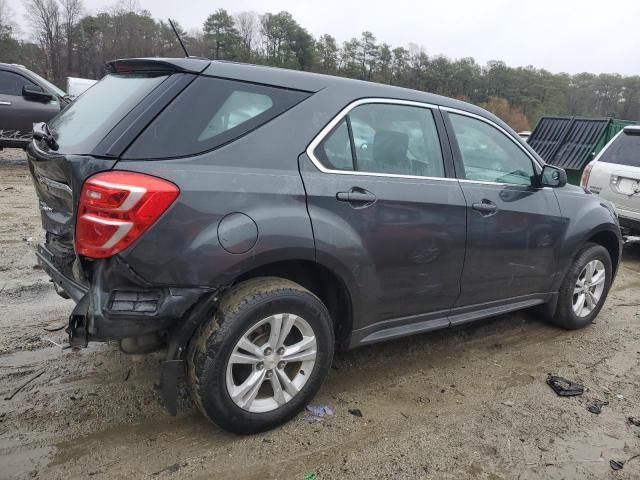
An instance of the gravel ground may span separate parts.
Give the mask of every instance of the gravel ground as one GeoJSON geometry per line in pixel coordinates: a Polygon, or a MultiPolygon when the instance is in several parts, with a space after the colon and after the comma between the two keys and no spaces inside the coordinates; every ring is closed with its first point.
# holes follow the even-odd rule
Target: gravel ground
{"type": "Polygon", "coordinates": [[[0,151],[0,469],[0,478],[132,478],[301,479],[313,471],[319,479],[405,478],[412,479],[569,479],[640,479],[640,427],[629,424],[628,416],[640,416],[640,327],[640,245],[625,247],[624,260],[609,299],[594,325],[572,333],[546,325],[530,311],[507,315],[462,328],[426,334],[340,354],[315,403],[333,407],[335,416],[313,423],[301,416],[273,432],[247,437],[233,436],[205,422],[184,393],[177,418],[166,415],[156,391],[161,355],[127,356],[111,344],[95,344],[76,354],[58,347],[66,341],[62,329],[73,304],[56,296],[43,272],[35,267],[34,247],[42,237],[35,195],[21,151],[0,151]],[[556,373],[585,385],[588,390],[580,397],[560,398],[544,383],[548,373],[556,373]],[[608,401],[599,415],[588,412],[586,406],[594,400],[608,401]],[[626,461],[622,470],[613,471],[609,460],[626,461]],[[24,389],[6,400],[22,383],[39,373],[24,389]],[[348,412],[358,408],[361,418],[348,412]]]}

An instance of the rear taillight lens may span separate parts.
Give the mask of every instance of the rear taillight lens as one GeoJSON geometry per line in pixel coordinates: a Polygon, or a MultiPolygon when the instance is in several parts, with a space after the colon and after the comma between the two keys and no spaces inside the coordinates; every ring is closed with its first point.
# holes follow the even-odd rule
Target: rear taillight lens
{"type": "Polygon", "coordinates": [[[120,171],[112,171],[97,174],[89,178],[83,186],[80,198],[75,233],[75,246],[78,254],[92,258],[107,258],[127,248],[165,212],[178,196],[179,190],[175,184],[159,178],[139,173],[120,171]]]}
{"type": "Polygon", "coordinates": [[[584,188],[588,188],[588,184],[591,172],[593,167],[596,161],[592,161],[588,164],[587,164],[583,171],[581,178],[581,186],[584,188]]]}

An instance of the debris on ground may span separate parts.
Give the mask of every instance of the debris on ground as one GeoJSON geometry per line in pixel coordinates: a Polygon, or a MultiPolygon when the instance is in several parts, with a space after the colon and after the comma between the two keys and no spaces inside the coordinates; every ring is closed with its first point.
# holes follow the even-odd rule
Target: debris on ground
{"type": "Polygon", "coordinates": [[[363,416],[363,415],[360,409],[349,409],[348,411],[351,415],[362,418],[363,416]]]}
{"type": "Polygon", "coordinates": [[[10,400],[18,393],[30,383],[45,373],[46,370],[42,369],[37,373],[24,382],[8,396],[4,397],[5,400],[10,400]]]}
{"type": "Polygon", "coordinates": [[[303,478],[303,480],[315,480],[317,479],[317,475],[316,472],[312,471],[307,473],[306,473],[303,478]]]}
{"type": "Polygon", "coordinates": [[[614,460],[610,460],[609,464],[612,469],[612,470],[617,471],[623,469],[624,464],[625,462],[620,460],[618,461],[614,460]]]}
{"type": "Polygon", "coordinates": [[[546,381],[549,386],[560,396],[571,396],[582,395],[584,392],[584,386],[573,382],[564,378],[557,376],[549,374],[546,381]]]}
{"type": "Polygon", "coordinates": [[[504,401],[500,403],[503,403],[501,404],[509,407],[513,407],[514,406],[514,402],[510,401],[504,401]]]}
{"type": "Polygon", "coordinates": [[[600,414],[602,411],[602,407],[607,405],[610,403],[607,401],[601,401],[597,399],[587,405],[586,408],[589,412],[596,414],[600,414]]]}
{"type": "Polygon", "coordinates": [[[631,416],[627,419],[630,424],[640,427],[640,417],[636,416],[631,416]]]}
{"type": "Polygon", "coordinates": [[[44,330],[48,332],[54,332],[59,331],[65,328],[68,324],[67,321],[59,326],[49,326],[43,327],[44,330]]]}
{"type": "Polygon", "coordinates": [[[324,417],[329,416],[333,416],[334,413],[332,408],[326,405],[307,405],[306,410],[311,414],[304,417],[305,420],[314,421],[320,421],[324,417]]]}
{"type": "Polygon", "coordinates": [[[616,398],[619,400],[623,400],[624,398],[624,396],[620,394],[616,394],[616,398]]]}

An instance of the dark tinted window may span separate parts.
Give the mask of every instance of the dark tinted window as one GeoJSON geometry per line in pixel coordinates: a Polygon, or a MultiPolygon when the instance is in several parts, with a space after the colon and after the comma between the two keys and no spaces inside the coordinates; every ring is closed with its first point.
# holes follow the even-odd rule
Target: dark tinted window
{"type": "Polygon", "coordinates": [[[481,181],[522,185],[531,185],[532,177],[535,173],[531,158],[511,139],[496,128],[483,121],[463,115],[449,114],[464,166],[466,179],[481,181]]]}
{"type": "Polygon", "coordinates": [[[628,166],[640,167],[640,131],[633,134],[629,134],[624,132],[618,136],[616,140],[603,152],[599,160],[603,162],[618,164],[628,166]]]}
{"type": "Polygon", "coordinates": [[[162,112],[127,151],[126,158],[167,158],[191,155],[207,151],[234,140],[267,122],[308,96],[307,93],[235,81],[206,77],[199,77],[162,112]]]}
{"type": "Polygon", "coordinates": [[[20,75],[11,72],[5,71],[0,71],[0,94],[10,95],[15,96],[22,96],[22,90],[24,85],[33,85],[33,83],[24,77],[20,75]]]}
{"type": "Polygon", "coordinates": [[[411,176],[444,177],[443,158],[436,126],[432,111],[426,108],[391,104],[366,104],[354,108],[336,127],[315,150],[316,157],[327,167],[333,169],[352,170],[355,162],[358,171],[411,176]],[[351,130],[352,145],[349,138],[349,126],[351,130]],[[352,152],[356,153],[354,163],[352,152]]]}
{"type": "Polygon", "coordinates": [[[49,123],[49,127],[54,131],[60,152],[84,154],[90,153],[100,140],[134,107],[150,92],[168,77],[128,74],[126,75],[108,75],[79,97],[49,123]]]}

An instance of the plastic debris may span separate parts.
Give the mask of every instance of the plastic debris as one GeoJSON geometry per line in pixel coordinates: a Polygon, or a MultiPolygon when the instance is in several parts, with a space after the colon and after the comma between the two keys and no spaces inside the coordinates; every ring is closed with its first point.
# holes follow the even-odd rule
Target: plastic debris
{"type": "Polygon", "coordinates": [[[570,381],[564,378],[557,376],[549,374],[546,381],[549,386],[555,391],[557,395],[562,396],[571,396],[582,395],[584,392],[584,386],[570,381]]]}
{"type": "Polygon", "coordinates": [[[351,415],[362,418],[363,416],[363,415],[360,409],[349,409],[348,411],[351,415]]]}
{"type": "Polygon", "coordinates": [[[628,417],[628,422],[633,425],[636,426],[640,427],[640,417],[637,417],[632,416],[628,417]]]}
{"type": "Polygon", "coordinates": [[[590,412],[596,414],[600,414],[602,411],[602,407],[609,404],[609,402],[605,401],[604,402],[596,399],[596,400],[587,405],[586,409],[590,412]]]}
{"type": "Polygon", "coordinates": [[[624,398],[624,396],[620,394],[616,394],[616,398],[619,400],[623,400],[624,398]]]}
{"type": "Polygon", "coordinates": [[[610,460],[609,464],[612,469],[612,470],[617,471],[623,469],[624,463],[626,462],[622,461],[610,460]]]}
{"type": "Polygon", "coordinates": [[[306,473],[303,478],[303,480],[315,480],[317,479],[317,475],[316,472],[312,471],[307,473],[306,473]]]}
{"type": "Polygon", "coordinates": [[[324,405],[307,405],[306,409],[311,415],[305,416],[305,420],[314,421],[321,421],[323,417],[329,416],[333,416],[334,413],[331,407],[324,405]]]}

